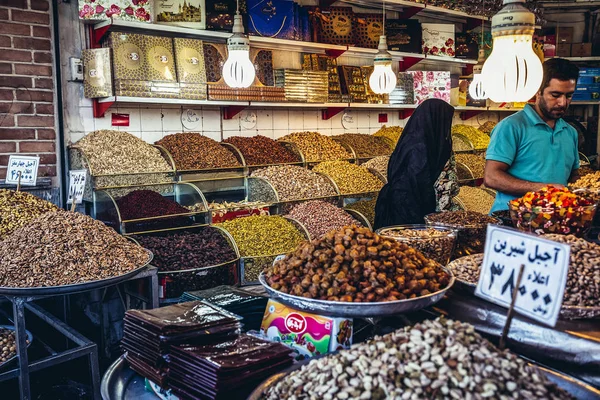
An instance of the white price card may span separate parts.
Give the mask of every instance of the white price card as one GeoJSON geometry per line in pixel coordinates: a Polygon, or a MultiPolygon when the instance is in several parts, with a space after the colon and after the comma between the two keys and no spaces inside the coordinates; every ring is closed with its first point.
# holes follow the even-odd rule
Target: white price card
{"type": "Polygon", "coordinates": [[[22,185],[35,186],[36,184],[40,158],[36,156],[32,156],[10,155],[6,175],[5,183],[10,184],[19,184],[19,174],[20,176],[20,184],[22,185]]]}
{"type": "Polygon", "coordinates": [[[483,263],[475,294],[487,300],[505,307],[510,307],[512,296],[519,274],[520,266],[524,264],[524,271],[515,304],[515,311],[549,326],[555,326],[561,307],[566,284],[570,257],[570,246],[566,244],[552,241],[533,235],[524,233],[511,229],[488,225],[483,263]]]}
{"type": "Polygon", "coordinates": [[[87,170],[69,170],[69,191],[68,195],[67,204],[72,204],[74,199],[76,204],[81,204],[83,200],[83,194],[84,192],[87,174],[87,170]]]}

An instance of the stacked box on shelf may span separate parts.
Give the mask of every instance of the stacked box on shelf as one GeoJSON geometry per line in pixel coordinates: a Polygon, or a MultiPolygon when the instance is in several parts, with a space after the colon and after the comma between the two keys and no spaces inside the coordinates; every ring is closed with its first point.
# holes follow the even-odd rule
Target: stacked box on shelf
{"type": "Polygon", "coordinates": [[[138,22],[153,23],[153,1],[125,0],[79,0],[78,4],[79,16],[80,19],[97,21],[102,20],[123,20],[133,22],[138,22]]]}
{"type": "Polygon", "coordinates": [[[408,73],[399,73],[396,87],[389,96],[389,104],[414,104],[415,102],[414,83],[413,76],[408,73]]]}
{"type": "Polygon", "coordinates": [[[392,19],[386,21],[385,25],[388,47],[389,50],[416,53],[421,53],[422,37],[422,29],[421,24],[418,20],[404,19],[392,19]]]}
{"type": "Polygon", "coordinates": [[[383,35],[383,15],[379,14],[356,14],[356,46],[364,48],[377,48],[378,46],[380,36],[383,35]]]}
{"type": "Polygon", "coordinates": [[[224,101],[228,100],[235,101],[253,101],[276,102],[282,102],[286,101],[285,91],[284,88],[263,86],[252,86],[248,88],[240,89],[232,88],[225,85],[208,85],[208,96],[209,100],[220,100],[224,101]]]}
{"type": "Polygon", "coordinates": [[[368,103],[373,104],[389,104],[389,96],[384,94],[380,95],[376,94],[371,88],[369,84],[368,84],[370,76],[373,72],[374,68],[373,66],[362,66],[361,69],[363,80],[365,83],[365,87],[367,94],[366,98],[368,103]]]}
{"type": "MultiPolygon", "coordinates": [[[[154,4],[155,22],[159,24],[163,24],[196,29],[206,29],[206,15],[205,0],[180,0],[166,1],[162,0],[153,2],[154,4]]],[[[133,0],[134,3],[139,0],[133,0]]]]}
{"type": "Polygon", "coordinates": [[[201,100],[206,100],[207,96],[207,79],[204,58],[203,43],[201,40],[181,38],[174,38],[174,45],[177,73],[180,89],[180,98],[184,99],[201,100]]]}
{"type": "Polygon", "coordinates": [[[82,54],[84,69],[84,96],[87,98],[95,98],[108,97],[113,95],[112,81],[111,64],[110,49],[106,48],[100,48],[98,49],[83,49],[82,54]]]}
{"type": "Polygon", "coordinates": [[[365,103],[367,100],[367,93],[362,72],[360,67],[350,66],[340,66],[338,69],[341,80],[342,93],[350,96],[351,102],[360,103],[365,103]]]}
{"type": "Polygon", "coordinates": [[[287,101],[296,102],[328,102],[328,73],[324,71],[296,70],[286,69],[275,70],[275,80],[276,86],[285,88],[285,96],[287,101]]]}
{"type": "Polygon", "coordinates": [[[582,68],[580,71],[575,92],[572,99],[575,101],[600,101],[600,68],[582,68]]]}
{"type": "Polygon", "coordinates": [[[311,10],[313,18],[312,23],[315,30],[315,42],[340,45],[355,45],[356,41],[355,32],[355,18],[354,13],[351,7],[331,7],[325,8],[313,7],[311,10]]]}
{"type": "Polygon", "coordinates": [[[248,12],[248,34],[257,36],[294,40],[299,40],[299,6],[291,0],[247,0],[248,12]]]}
{"type": "Polygon", "coordinates": [[[173,41],[171,38],[154,36],[148,36],[144,35],[142,43],[145,52],[147,69],[147,76],[151,84],[151,97],[162,98],[179,98],[179,87],[175,67],[175,60],[173,46],[173,41]]]}
{"type": "Polygon", "coordinates": [[[340,79],[337,67],[337,63],[336,59],[323,55],[305,53],[303,56],[303,70],[324,71],[328,71],[328,101],[334,103],[342,101],[340,79]]]}
{"type": "Polygon", "coordinates": [[[151,89],[151,85],[148,79],[147,69],[147,61],[144,44],[144,36],[139,34],[135,34],[116,32],[110,32],[103,45],[112,49],[112,59],[114,83],[114,92],[116,96],[150,97],[151,89]]]}
{"type": "Polygon", "coordinates": [[[422,32],[423,54],[438,56],[453,57],[455,56],[455,24],[440,24],[422,23],[422,32]]]}

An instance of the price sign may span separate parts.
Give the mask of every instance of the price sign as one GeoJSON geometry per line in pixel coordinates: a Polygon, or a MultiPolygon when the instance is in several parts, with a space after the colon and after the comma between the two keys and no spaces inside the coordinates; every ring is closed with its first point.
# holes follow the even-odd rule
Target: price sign
{"type": "Polygon", "coordinates": [[[475,294],[487,300],[505,307],[510,307],[513,295],[513,290],[517,290],[514,310],[519,313],[549,326],[555,326],[562,303],[566,283],[570,257],[570,246],[514,230],[490,225],[487,230],[487,238],[483,262],[478,283],[475,294]],[[520,266],[524,266],[521,283],[517,285],[520,266]]]}
{"type": "Polygon", "coordinates": [[[5,181],[8,184],[19,184],[19,175],[20,177],[20,184],[23,185],[35,186],[36,184],[40,158],[39,157],[31,156],[11,155],[9,159],[6,178],[5,181]]]}
{"type": "Polygon", "coordinates": [[[83,195],[85,187],[87,172],[86,170],[69,170],[69,192],[67,202],[67,204],[72,204],[74,200],[76,204],[81,204],[83,199],[83,195]]]}

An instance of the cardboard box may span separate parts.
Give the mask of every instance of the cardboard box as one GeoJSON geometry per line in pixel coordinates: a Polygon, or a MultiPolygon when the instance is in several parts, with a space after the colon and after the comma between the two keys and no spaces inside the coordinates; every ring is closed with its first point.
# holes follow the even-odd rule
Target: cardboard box
{"type": "Polygon", "coordinates": [[[573,27],[561,27],[557,28],[557,44],[566,43],[573,43],[573,31],[574,31],[573,27]]]}
{"type": "Polygon", "coordinates": [[[594,100],[600,100],[600,84],[593,84],[591,85],[578,85],[573,96],[573,100],[581,100],[585,101],[594,100]]]}
{"type": "Polygon", "coordinates": [[[421,24],[418,20],[404,19],[393,19],[389,20],[386,20],[386,32],[388,48],[390,50],[414,53],[421,53],[422,49],[422,28],[421,24]]]}
{"type": "Polygon", "coordinates": [[[145,22],[149,23],[153,22],[153,0],[79,0],[78,4],[79,18],[85,20],[102,20],[119,19],[127,21],[140,22],[145,22]]]}
{"type": "Polygon", "coordinates": [[[592,44],[590,43],[574,43],[571,47],[571,56],[574,57],[590,57],[592,53],[592,44]]]}
{"type": "Polygon", "coordinates": [[[431,98],[438,98],[450,103],[451,78],[450,71],[409,71],[407,72],[413,76],[414,85],[415,103],[420,104],[424,101],[431,98]]]}
{"type": "Polygon", "coordinates": [[[479,46],[477,40],[471,34],[467,33],[455,33],[456,40],[455,47],[455,55],[457,58],[472,59],[476,60],[478,57],[479,46]]]}
{"type": "Polygon", "coordinates": [[[109,48],[101,48],[97,49],[86,49],[82,50],[82,54],[84,70],[84,96],[87,98],[93,98],[108,97],[113,95],[110,50],[109,48]]]}
{"type": "Polygon", "coordinates": [[[358,47],[369,48],[377,48],[378,46],[380,36],[383,34],[383,16],[380,14],[356,14],[356,44],[358,47]]]}
{"type": "Polygon", "coordinates": [[[248,12],[248,33],[252,35],[293,40],[298,37],[298,6],[291,0],[247,0],[248,12]]]}
{"type": "Polygon", "coordinates": [[[110,32],[103,46],[112,48],[112,60],[114,80],[119,80],[148,81],[146,62],[146,55],[144,49],[144,36],[139,34],[114,32],[110,32]]]}
{"type": "Polygon", "coordinates": [[[191,83],[206,84],[207,81],[205,68],[203,42],[201,40],[180,38],[173,38],[177,76],[177,80],[181,83],[191,83]]]}
{"type": "Polygon", "coordinates": [[[390,104],[415,104],[414,84],[414,80],[412,75],[401,71],[398,75],[397,85],[396,87],[389,96],[389,100],[390,104]]]}
{"type": "Polygon", "coordinates": [[[205,0],[154,0],[155,23],[162,24],[171,25],[197,29],[206,29],[205,0]]]}
{"type": "Polygon", "coordinates": [[[261,326],[261,333],[274,341],[280,342],[290,347],[299,355],[295,358],[300,360],[335,351],[348,348],[352,345],[353,319],[327,317],[296,310],[271,299],[268,302],[261,326]]]}
{"type": "Polygon", "coordinates": [[[439,56],[454,57],[455,55],[455,24],[437,24],[423,23],[422,28],[423,36],[422,40],[423,46],[423,54],[439,56]]]}
{"type": "MultiPolygon", "coordinates": [[[[234,17],[237,5],[235,0],[205,0],[206,10],[206,29],[231,32],[232,30],[234,17]]],[[[244,8],[244,3],[240,1],[240,12],[242,15],[246,15],[244,8]]]]}
{"type": "Polygon", "coordinates": [[[151,82],[145,81],[136,80],[118,79],[114,79],[114,92],[116,96],[137,97],[151,97],[151,82]]]}
{"type": "Polygon", "coordinates": [[[175,64],[173,48],[173,42],[172,38],[153,36],[143,36],[143,47],[146,57],[147,78],[151,81],[177,82],[177,77],[175,69],[175,64]]]}
{"type": "Polygon", "coordinates": [[[316,18],[313,23],[316,23],[316,34],[318,42],[339,45],[355,45],[356,41],[355,36],[355,18],[354,13],[351,7],[329,7],[322,9],[320,13],[316,14],[316,18]]]}
{"type": "Polygon", "coordinates": [[[556,56],[559,57],[570,57],[571,55],[571,43],[557,43],[556,48],[556,56]]]}

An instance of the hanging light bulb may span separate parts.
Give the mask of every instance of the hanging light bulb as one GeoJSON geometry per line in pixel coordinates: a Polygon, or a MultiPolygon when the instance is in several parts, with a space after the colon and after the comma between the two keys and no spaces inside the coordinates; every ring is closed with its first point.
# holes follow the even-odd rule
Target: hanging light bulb
{"type": "Polygon", "coordinates": [[[374,61],[374,69],[369,79],[369,85],[372,91],[377,94],[390,94],[396,86],[397,82],[397,78],[392,69],[392,58],[388,50],[387,40],[385,34],[385,2],[383,5],[383,33],[380,37],[378,48],[378,52],[375,56],[374,61]]]}
{"type": "Polygon", "coordinates": [[[491,54],[483,66],[482,73],[486,91],[490,99],[496,102],[526,102],[534,96],[540,87],[543,76],[542,64],[532,47],[532,37],[535,27],[535,16],[524,7],[525,0],[504,0],[504,7],[492,19],[493,50],[491,54]]]}
{"type": "Polygon", "coordinates": [[[249,57],[249,39],[244,33],[242,18],[238,10],[234,16],[233,35],[227,40],[228,53],[228,57],[223,66],[223,77],[226,84],[233,88],[247,88],[252,84],[255,78],[255,68],[249,57]]]}
{"type": "Polygon", "coordinates": [[[482,68],[484,61],[485,56],[485,52],[482,48],[479,51],[478,63],[473,68],[473,78],[471,83],[469,86],[469,93],[470,97],[474,100],[485,100],[487,97],[484,86],[484,82],[482,74],[482,68]]]}

